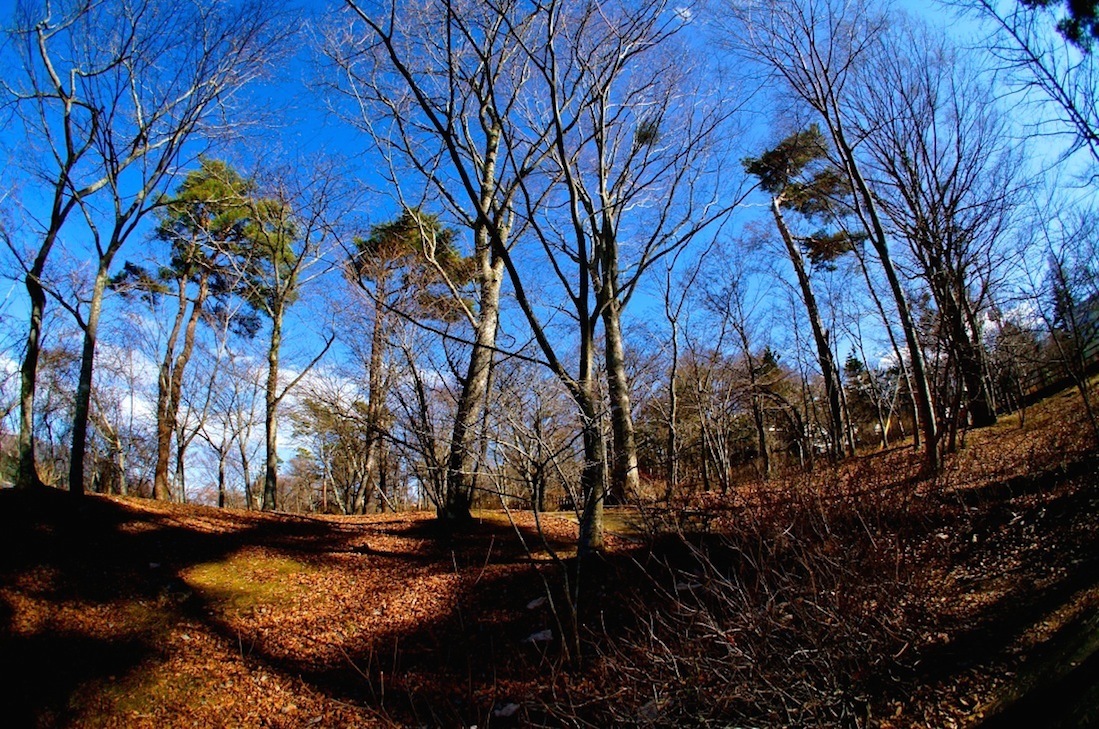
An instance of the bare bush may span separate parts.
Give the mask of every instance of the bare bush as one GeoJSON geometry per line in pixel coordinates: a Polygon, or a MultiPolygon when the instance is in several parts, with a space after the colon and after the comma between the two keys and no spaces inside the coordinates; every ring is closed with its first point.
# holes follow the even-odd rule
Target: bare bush
{"type": "MultiPolygon", "coordinates": [[[[713,535],[676,534],[657,539],[645,563],[634,566],[648,577],[624,597],[625,627],[606,621],[594,643],[600,647],[598,666],[604,686],[622,687],[599,702],[594,712],[609,723],[650,726],[764,725],[769,726],[865,726],[875,701],[910,674],[910,646],[916,642],[922,607],[911,555],[928,523],[910,512],[908,489],[867,488],[855,472],[833,474],[830,480],[802,477],[739,497],[745,504],[712,524],[713,535]]],[[[933,506],[923,516],[934,518],[933,506]]]]}

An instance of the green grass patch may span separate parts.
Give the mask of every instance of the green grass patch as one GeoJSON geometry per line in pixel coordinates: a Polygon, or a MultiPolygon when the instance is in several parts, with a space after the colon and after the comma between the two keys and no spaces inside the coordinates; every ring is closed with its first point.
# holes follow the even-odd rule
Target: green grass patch
{"type": "Polygon", "coordinates": [[[314,567],[291,558],[247,552],[234,554],[224,560],[199,564],[185,571],[183,577],[187,584],[201,596],[221,603],[237,611],[247,610],[261,605],[286,605],[305,592],[306,588],[296,578],[301,575],[315,571],[314,567]]]}
{"type": "Polygon", "coordinates": [[[89,710],[136,718],[147,717],[166,707],[182,707],[204,703],[207,686],[195,676],[181,676],[171,673],[162,665],[143,665],[130,674],[117,678],[99,680],[86,685],[74,693],[70,700],[70,708],[83,713],[88,719],[89,710]]]}

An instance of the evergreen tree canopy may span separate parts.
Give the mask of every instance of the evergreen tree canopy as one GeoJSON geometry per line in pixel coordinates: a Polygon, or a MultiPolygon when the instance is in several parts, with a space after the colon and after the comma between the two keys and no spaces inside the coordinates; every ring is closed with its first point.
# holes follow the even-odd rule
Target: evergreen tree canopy
{"type": "Polygon", "coordinates": [[[1099,0],[1020,0],[1022,5],[1030,9],[1040,8],[1047,9],[1063,6],[1066,14],[1057,21],[1057,28],[1063,37],[1085,52],[1090,52],[1094,41],[1099,38],[1099,0]]]}
{"type": "Polygon", "coordinates": [[[471,280],[471,260],[463,257],[456,247],[456,231],[443,225],[436,216],[417,209],[405,209],[396,220],[372,226],[369,238],[354,238],[355,249],[348,260],[348,274],[361,285],[370,282],[376,286],[396,277],[399,288],[413,295],[420,313],[448,320],[453,312],[448,304],[450,294],[442,280],[443,275],[458,287],[471,280]]]}
{"type": "MultiPolygon", "coordinates": [[[[791,209],[808,218],[826,217],[843,207],[842,200],[849,195],[850,187],[844,175],[829,161],[828,146],[818,126],[814,124],[787,137],[757,158],[746,158],[743,162],[745,171],[759,179],[761,188],[771,194],[782,207],[791,209]]],[[[820,230],[811,235],[798,238],[801,246],[815,264],[827,263],[846,252],[863,237],[845,231],[831,232],[820,230]]]]}

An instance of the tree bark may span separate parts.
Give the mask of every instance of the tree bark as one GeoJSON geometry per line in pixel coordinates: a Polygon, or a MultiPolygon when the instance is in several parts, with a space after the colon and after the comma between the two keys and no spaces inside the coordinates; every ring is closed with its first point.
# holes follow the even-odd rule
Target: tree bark
{"type": "Polygon", "coordinates": [[[437,509],[437,518],[450,522],[470,520],[477,456],[477,427],[484,409],[493,359],[499,318],[499,301],[504,265],[502,257],[493,255],[491,247],[486,244],[479,252],[480,274],[479,312],[474,343],[457,405],[449,452],[445,501],[437,509]]]}
{"type": "Polygon", "coordinates": [[[176,342],[186,314],[186,280],[182,279],[177,282],[177,311],[166,344],[166,349],[158,371],[157,412],[156,430],[157,436],[157,451],[154,469],[153,496],[155,500],[171,500],[171,495],[168,476],[168,465],[171,447],[171,439],[175,429],[175,419],[171,405],[171,368],[176,342]]]}
{"type": "Polygon", "coordinates": [[[985,369],[979,342],[975,343],[971,335],[959,297],[952,291],[943,291],[936,297],[940,304],[940,310],[950,330],[949,340],[955,351],[956,367],[965,391],[965,401],[969,419],[974,427],[986,427],[996,423],[996,415],[992,405],[985,378],[985,369]]]}
{"type": "Polygon", "coordinates": [[[598,412],[599,404],[592,392],[594,383],[590,377],[585,381],[581,381],[574,396],[581,411],[584,460],[581,475],[581,488],[583,500],[578,547],[578,554],[582,557],[601,551],[604,546],[604,511],[607,479],[606,446],[598,412]]]}
{"type": "MultiPolygon", "coordinates": [[[[25,352],[21,368],[20,391],[20,428],[18,440],[19,462],[16,483],[17,488],[37,488],[43,485],[37,472],[34,427],[34,408],[38,362],[41,351],[41,344],[46,297],[41,278],[44,273],[46,263],[62,224],[75,204],[76,197],[63,204],[64,185],[67,180],[63,174],[62,181],[55,187],[50,226],[31,268],[27,273],[24,280],[30,302],[30,319],[25,352]]],[[[71,158],[65,172],[75,163],[75,158],[71,158]]]]}
{"type": "Polygon", "coordinates": [[[277,469],[278,465],[277,444],[277,423],[279,356],[282,336],[283,310],[277,307],[272,314],[272,330],[268,354],[268,371],[265,392],[265,441],[266,445],[265,470],[262,510],[273,511],[277,509],[277,469]]]}
{"type": "Polygon", "coordinates": [[[382,374],[386,342],[385,310],[381,303],[385,301],[388,294],[387,280],[383,277],[378,277],[371,342],[370,360],[368,366],[368,428],[365,461],[358,491],[355,495],[354,503],[350,505],[351,513],[366,514],[367,498],[371,476],[376,469],[376,452],[381,430],[381,417],[384,401],[382,374]]]}
{"type": "Polygon", "coordinates": [[[678,426],[678,385],[677,380],[679,357],[678,322],[676,318],[669,316],[671,332],[671,359],[668,383],[668,403],[667,464],[665,494],[664,502],[670,502],[672,497],[678,486],[679,474],[679,460],[678,453],[679,449],[678,426]]]}
{"type": "MultiPolygon", "coordinates": [[[[243,430],[237,434],[238,451],[241,462],[241,467],[243,479],[243,490],[245,497],[245,508],[250,511],[255,509],[256,503],[253,485],[250,472],[250,460],[247,453],[247,441],[248,435],[243,430]]],[[[250,425],[248,429],[250,432],[250,425]]]]}
{"type": "MultiPolygon", "coordinates": [[[[31,304],[29,328],[24,356],[21,368],[20,393],[20,427],[18,441],[19,462],[16,486],[23,489],[37,488],[43,485],[38,475],[36,464],[34,425],[34,409],[37,369],[41,346],[43,319],[46,301],[45,293],[39,279],[43,266],[37,264],[25,278],[25,282],[31,304]]],[[[40,253],[39,259],[43,265],[46,257],[40,253]]]]}
{"type": "Polygon", "coordinates": [[[176,432],[184,371],[193,351],[196,328],[203,308],[208,289],[207,277],[202,275],[195,300],[191,304],[191,313],[187,316],[186,278],[179,281],[178,301],[179,305],[158,375],[157,420],[157,459],[154,472],[154,498],[160,500],[172,499],[168,476],[168,464],[171,447],[171,438],[176,432]],[[187,321],[184,331],[184,342],[182,351],[176,356],[175,349],[185,316],[187,321]]]}
{"type": "Polygon", "coordinates": [[[604,327],[605,363],[607,374],[614,457],[612,467],[610,496],[618,503],[624,503],[631,495],[636,496],[640,490],[635,431],[633,422],[628,378],[626,373],[623,336],[621,328],[620,307],[617,297],[613,292],[601,314],[604,327]]]}
{"type": "Polygon", "coordinates": [[[825,388],[825,392],[829,407],[830,429],[830,450],[833,458],[842,458],[844,451],[844,424],[837,370],[828,339],[828,335],[823,326],[816,300],[804,263],[803,257],[786,224],[781,212],[781,198],[772,198],[771,210],[777,226],[796,274],[803,302],[809,318],[825,388]]]}
{"type": "Polygon", "coordinates": [[[856,209],[867,224],[867,229],[894,298],[905,337],[909,354],[913,387],[924,441],[926,469],[933,473],[939,471],[938,432],[930,386],[915,324],[904,292],[891,259],[886,235],[872,194],[856,163],[853,150],[840,126],[828,117],[829,128],[856,192],[856,209]]]}
{"type": "Polygon", "coordinates": [[[76,495],[84,495],[84,463],[90,407],[95,351],[103,297],[108,281],[108,268],[110,261],[109,255],[101,263],[97,271],[87,318],[85,324],[80,373],[74,403],[73,430],[69,474],[69,491],[76,495]]]}
{"type": "Polygon", "coordinates": [[[227,486],[227,466],[228,444],[223,442],[217,450],[218,458],[218,490],[217,505],[220,510],[226,507],[227,486]]]}

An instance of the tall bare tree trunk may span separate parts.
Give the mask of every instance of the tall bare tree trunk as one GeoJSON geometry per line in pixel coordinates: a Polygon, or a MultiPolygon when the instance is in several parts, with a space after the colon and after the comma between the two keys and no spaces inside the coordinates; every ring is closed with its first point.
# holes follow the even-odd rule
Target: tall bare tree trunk
{"type": "Polygon", "coordinates": [[[477,205],[478,215],[474,226],[475,258],[479,288],[479,309],[470,359],[457,404],[447,464],[445,502],[437,512],[438,517],[446,521],[469,521],[478,460],[478,427],[487,405],[499,321],[500,291],[504,273],[507,242],[511,232],[510,211],[501,218],[495,217],[492,211],[499,194],[497,169],[502,133],[498,120],[486,120],[481,123],[485,134],[483,159],[476,169],[479,177],[477,205]]]}
{"type": "Polygon", "coordinates": [[[907,344],[912,378],[920,424],[923,434],[926,468],[933,473],[939,471],[938,431],[930,385],[915,323],[908,305],[907,297],[897,275],[888,247],[887,237],[879,216],[874,198],[855,160],[854,153],[841,126],[829,118],[828,122],[836,146],[842,158],[856,193],[856,210],[864,221],[893,296],[907,344]]]}
{"type": "Polygon", "coordinates": [[[581,556],[589,555],[601,551],[604,546],[604,510],[606,495],[606,451],[604,437],[597,418],[595,422],[588,422],[590,414],[585,412],[583,425],[584,463],[581,478],[581,486],[584,500],[580,524],[578,551],[581,556]]]}
{"type": "Polygon", "coordinates": [[[243,479],[243,490],[245,498],[245,508],[250,511],[256,509],[256,502],[250,467],[250,460],[247,453],[247,437],[242,431],[237,437],[239,457],[241,461],[241,467],[243,479]]]}
{"type": "Polygon", "coordinates": [[[602,405],[595,393],[595,382],[589,359],[586,372],[582,372],[574,390],[573,395],[580,410],[584,458],[581,474],[582,509],[578,547],[578,553],[583,556],[602,551],[604,544],[604,509],[607,493],[607,470],[606,445],[599,411],[602,405]]]}
{"type": "MultiPolygon", "coordinates": [[[[868,288],[872,300],[880,316],[892,349],[897,359],[898,368],[906,387],[907,396],[911,406],[914,421],[913,426],[913,447],[917,449],[920,447],[921,432],[917,399],[908,367],[905,362],[899,345],[882,302],[874,286],[861,248],[856,247],[855,253],[868,288]]],[[[898,420],[901,424],[903,434],[903,421],[898,415],[898,420]]],[[[882,442],[887,443],[887,437],[882,442]]]]}
{"type": "Polygon", "coordinates": [[[665,501],[670,502],[674,492],[678,489],[679,473],[679,466],[678,411],[678,385],[677,380],[679,360],[678,321],[675,317],[669,317],[671,332],[671,359],[668,381],[668,406],[667,461],[665,495],[665,501]]]}
{"type": "Polygon", "coordinates": [[[272,330],[268,353],[268,371],[265,392],[265,440],[266,446],[264,487],[262,501],[262,511],[273,511],[277,509],[277,471],[278,465],[277,442],[277,424],[279,355],[282,336],[283,312],[282,307],[276,307],[271,314],[272,330]]]}
{"type": "MultiPolygon", "coordinates": [[[[351,513],[360,514],[366,513],[370,479],[376,468],[376,453],[381,431],[381,415],[384,397],[383,392],[382,369],[386,344],[385,308],[376,302],[372,332],[370,360],[368,366],[368,429],[365,462],[360,486],[355,495],[354,503],[350,505],[351,513]]],[[[378,279],[377,302],[383,302],[387,299],[386,281],[378,279]]]]}
{"type": "Polygon", "coordinates": [[[69,474],[69,491],[76,495],[84,495],[84,463],[90,408],[95,352],[103,296],[108,282],[108,267],[111,258],[107,257],[98,268],[93,288],[93,293],[85,323],[80,373],[74,403],[73,430],[69,474]]]}
{"type": "Polygon", "coordinates": [[[984,359],[980,350],[980,344],[974,342],[974,337],[970,333],[962,303],[953,291],[944,291],[941,298],[940,309],[950,330],[949,342],[955,351],[956,367],[965,390],[965,405],[971,422],[974,427],[985,427],[995,424],[997,418],[993,408],[985,377],[984,359]]]}
{"type": "Polygon", "coordinates": [[[478,316],[473,347],[457,404],[448,460],[445,503],[437,507],[437,516],[444,521],[464,521],[470,518],[478,455],[478,427],[485,407],[495,347],[499,318],[499,303],[504,265],[503,258],[493,254],[489,231],[481,229],[476,233],[479,239],[477,253],[480,283],[478,316]]]}
{"type": "Polygon", "coordinates": [[[171,500],[171,494],[168,476],[168,465],[175,424],[170,401],[172,360],[176,342],[186,314],[186,280],[181,279],[177,283],[177,311],[166,344],[166,348],[158,372],[158,382],[156,420],[157,447],[156,462],[154,467],[153,496],[155,500],[171,500]]]}
{"type": "Polygon", "coordinates": [[[178,308],[166,345],[166,350],[158,372],[157,418],[157,458],[154,470],[154,498],[160,500],[172,499],[168,476],[168,463],[170,455],[172,436],[176,433],[184,370],[193,350],[195,334],[208,289],[207,279],[203,274],[197,295],[187,316],[186,280],[179,281],[178,308]],[[174,353],[185,316],[187,320],[185,329],[183,350],[178,354],[174,353]]]}
{"type": "Polygon", "coordinates": [[[616,295],[612,295],[603,310],[602,317],[604,328],[605,362],[607,374],[614,457],[610,482],[610,494],[619,504],[639,493],[640,489],[635,431],[632,416],[629,381],[626,373],[624,347],[620,316],[620,306],[616,295]]]}
{"type": "Polygon", "coordinates": [[[220,510],[226,507],[227,485],[227,461],[229,445],[224,439],[217,449],[218,461],[218,473],[217,478],[218,490],[217,505],[220,510]]]}
{"type": "MultiPolygon", "coordinates": [[[[41,346],[43,319],[46,301],[45,293],[40,281],[43,266],[37,260],[35,266],[25,278],[25,282],[31,304],[29,329],[24,357],[21,368],[20,391],[20,427],[18,441],[19,464],[16,484],[17,488],[36,488],[43,485],[38,475],[36,464],[34,428],[34,409],[37,369],[41,346]]],[[[40,253],[39,259],[43,265],[46,257],[40,253]]]]}
{"type": "MultiPolygon", "coordinates": [[[[36,488],[43,485],[37,472],[34,427],[34,409],[38,361],[40,356],[46,298],[41,278],[44,273],[46,263],[62,224],[75,204],[76,198],[71,198],[63,206],[64,185],[66,181],[63,176],[61,183],[55,187],[50,226],[45,236],[41,247],[24,279],[30,302],[30,319],[25,352],[21,367],[20,388],[20,427],[18,439],[19,462],[16,483],[17,488],[36,488]]],[[[65,172],[75,163],[75,158],[71,158],[65,172]]]]}
{"type": "Polygon", "coordinates": [[[816,299],[804,263],[803,257],[786,224],[781,212],[781,198],[772,198],[771,210],[795,272],[801,293],[801,297],[809,318],[825,388],[826,397],[829,406],[830,450],[833,458],[842,458],[844,451],[844,423],[838,375],[827,333],[823,327],[816,299]]]}

